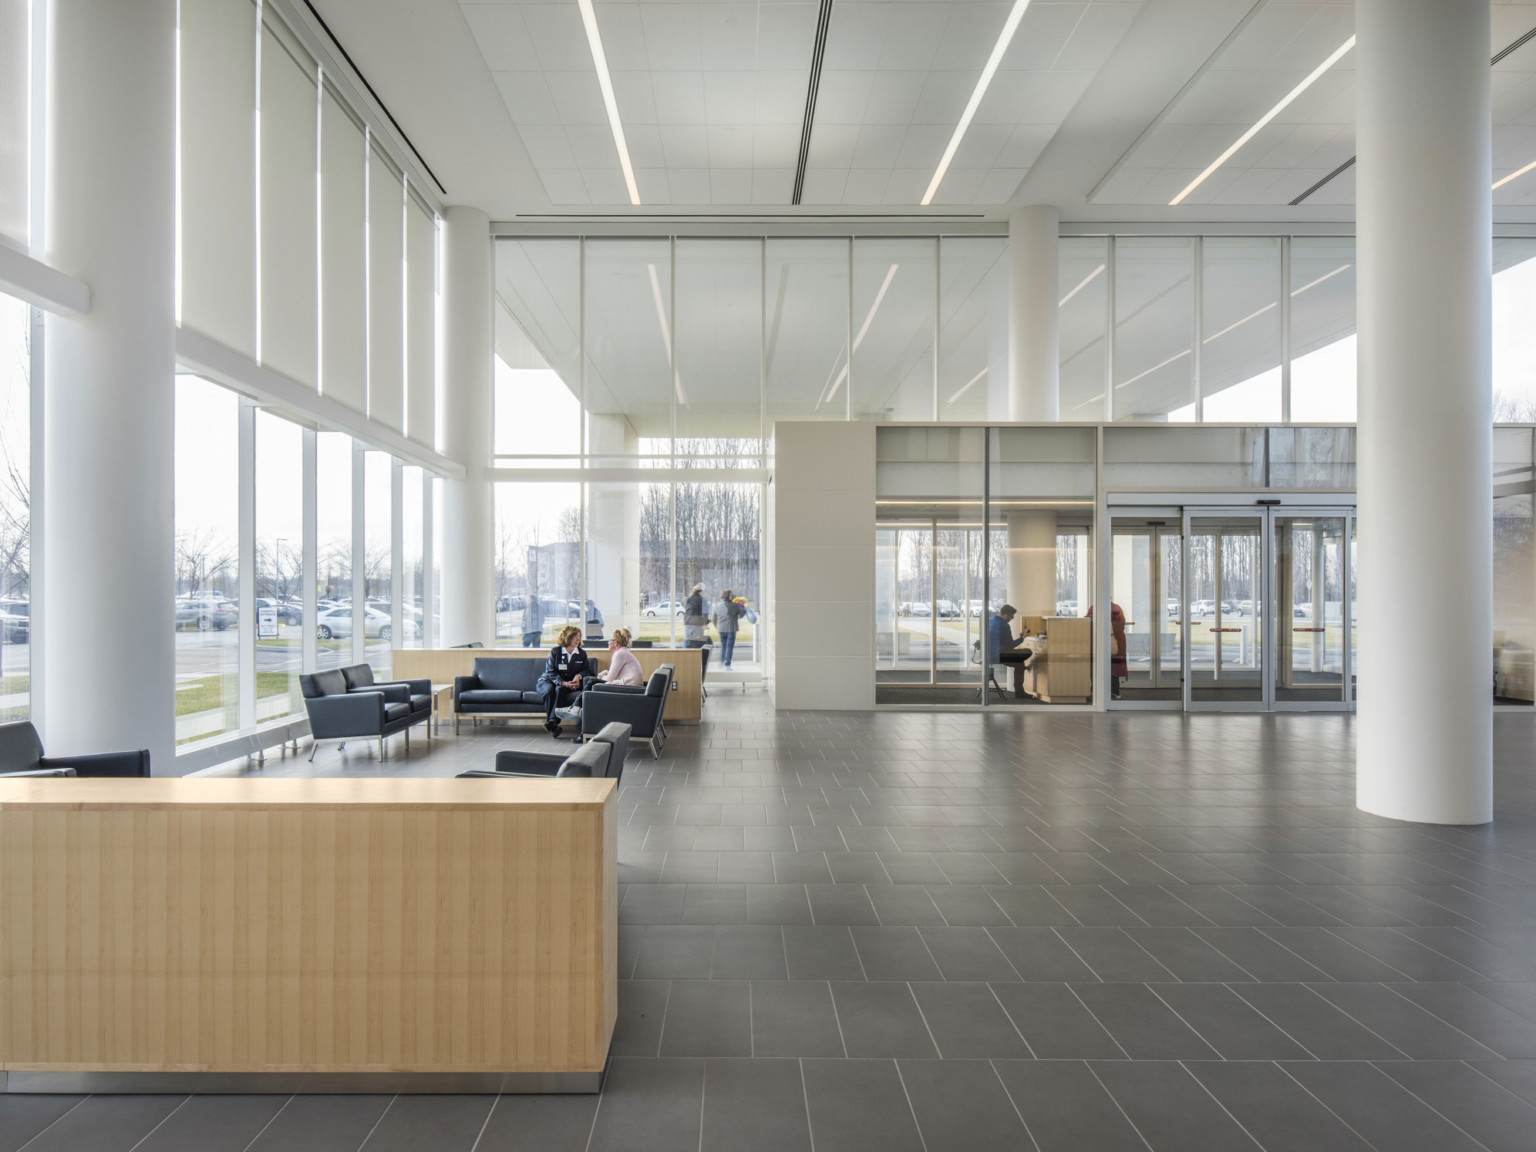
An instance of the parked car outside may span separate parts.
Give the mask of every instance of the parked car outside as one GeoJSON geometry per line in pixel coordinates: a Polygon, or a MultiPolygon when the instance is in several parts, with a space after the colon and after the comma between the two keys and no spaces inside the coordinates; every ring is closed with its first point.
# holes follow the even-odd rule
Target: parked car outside
{"type": "Polygon", "coordinates": [[[28,643],[30,633],[29,600],[5,600],[0,602],[0,633],[5,643],[28,643]]]}
{"type": "MultiPolygon", "coordinates": [[[[353,620],[351,607],[336,607],[319,615],[317,622],[317,637],[322,640],[346,638],[353,634],[353,620]]],[[[394,636],[391,615],[368,606],[365,610],[364,623],[365,637],[389,641],[394,636]]],[[[412,621],[403,620],[404,630],[408,636],[414,634],[415,628],[412,621]]]]}
{"type": "Polygon", "coordinates": [[[685,613],[685,606],[683,602],[677,602],[668,600],[647,606],[642,612],[643,616],[651,617],[664,616],[675,616],[682,617],[685,613]]]}
{"type": "Polygon", "coordinates": [[[210,629],[221,631],[238,624],[238,607],[234,602],[211,596],[190,596],[175,598],[175,624],[176,628],[189,627],[205,631],[210,629]]]}
{"type": "Polygon", "coordinates": [[[959,605],[952,601],[945,599],[941,599],[935,602],[940,618],[957,618],[963,615],[962,611],[959,605]]]}

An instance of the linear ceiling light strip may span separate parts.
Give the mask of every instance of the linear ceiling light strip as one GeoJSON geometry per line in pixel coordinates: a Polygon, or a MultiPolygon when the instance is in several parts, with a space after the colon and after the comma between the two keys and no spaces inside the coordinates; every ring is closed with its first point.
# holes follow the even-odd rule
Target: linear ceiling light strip
{"type": "Polygon", "coordinates": [[[629,153],[617,107],[612,83],[593,6],[591,0],[577,0],[596,73],[630,201],[633,206],[639,206],[641,202],[629,153]]]}
{"type": "Polygon", "coordinates": [[[1177,206],[1250,140],[1319,79],[1356,45],[1356,37],[1352,34],[1348,39],[1243,134],[1174,198],[1169,202],[1170,206],[1177,206]]]}
{"type": "MultiPolygon", "coordinates": [[[[1355,164],[1358,157],[1353,156],[1291,201],[1288,206],[1298,206],[1323,187],[1355,164]]],[[[1490,67],[1496,65],[1524,45],[1536,38],[1536,28],[1532,28],[1493,56],[1490,61],[1490,67]]],[[[1536,163],[1494,184],[1492,190],[1496,190],[1502,185],[1532,169],[1536,163]]]]}
{"type": "Polygon", "coordinates": [[[810,144],[813,130],[816,103],[834,0],[821,0],[812,55],[792,199],[792,205],[801,205],[810,144]]]}
{"type": "Polygon", "coordinates": [[[974,89],[920,204],[928,207],[936,193],[971,122],[1031,0],[1016,0],[974,89]]]}

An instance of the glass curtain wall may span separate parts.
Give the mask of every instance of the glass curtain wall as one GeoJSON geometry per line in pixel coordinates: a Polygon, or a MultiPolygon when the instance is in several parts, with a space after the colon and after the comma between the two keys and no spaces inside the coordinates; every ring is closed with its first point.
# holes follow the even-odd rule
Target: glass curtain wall
{"type": "Polygon", "coordinates": [[[257,722],[262,723],[304,711],[299,681],[302,664],[302,570],[303,548],[302,477],[303,432],[300,427],[269,412],[259,409],[256,414],[255,494],[256,504],[255,554],[257,722]]]}
{"type": "MultiPolygon", "coordinates": [[[[1060,246],[1060,381],[1062,420],[1254,423],[1283,421],[1340,423],[1355,420],[1354,241],[1348,237],[1202,236],[1063,237],[1060,246]]],[[[1500,241],[1496,251],[1495,362],[1506,365],[1504,392],[1532,395],[1531,412],[1536,416],[1536,349],[1528,335],[1536,308],[1536,276],[1521,263],[1536,256],[1536,241],[1500,241]]],[[[1005,405],[994,405],[991,420],[1006,416],[1005,405]]]]}
{"type": "Polygon", "coordinates": [[[495,578],[497,593],[496,640],[497,646],[538,647],[552,645],[562,626],[581,621],[582,554],[582,485],[573,483],[498,484],[495,495],[495,578]]]}
{"type": "Polygon", "coordinates": [[[937,418],[941,420],[985,420],[997,397],[1006,396],[1008,352],[1007,337],[1007,243],[1002,237],[944,237],[939,243],[939,357],[937,418]]]}
{"type": "Polygon", "coordinates": [[[353,524],[354,492],[353,443],[350,437],[338,432],[320,432],[317,436],[317,509],[318,513],[317,564],[317,667],[322,670],[352,663],[350,633],[337,624],[338,617],[346,615],[353,596],[353,524]]]}
{"type": "Polygon", "coordinates": [[[1528,428],[1495,428],[1493,443],[1493,621],[1494,703],[1529,706],[1536,702],[1536,548],[1533,544],[1533,432],[1528,428]]]}
{"type": "Polygon", "coordinates": [[[24,719],[30,714],[31,502],[31,311],[22,301],[0,294],[0,720],[24,719]]]}
{"type": "Polygon", "coordinates": [[[240,556],[236,527],[239,522],[239,400],[235,394],[196,376],[177,375],[175,400],[174,483],[176,686],[177,744],[185,744],[239,729],[239,682],[238,591],[240,556]]]}
{"type": "Polygon", "coordinates": [[[176,378],[175,448],[176,696],[178,744],[190,744],[241,731],[243,695],[258,727],[304,713],[299,678],[304,671],[303,609],[312,595],[317,609],[316,670],[350,665],[360,652],[380,676],[388,676],[393,645],[421,645],[428,556],[436,558],[439,541],[425,512],[430,480],[434,498],[437,479],[383,451],[365,450],[347,434],[315,431],[316,572],[314,588],[304,586],[305,429],[200,377],[183,373],[176,378]],[[246,545],[239,540],[240,495],[244,485],[254,498],[253,534],[246,545]],[[239,624],[244,611],[252,613],[254,650],[242,666],[239,624]],[[252,407],[254,452],[240,453],[241,406],[252,407]],[[391,594],[398,565],[402,593],[400,633],[395,633],[391,594]],[[252,603],[242,603],[241,577],[250,574],[252,603]],[[242,668],[254,668],[254,684],[242,682],[242,668]],[[401,480],[398,504],[394,494],[397,469],[401,480]],[[397,519],[402,546],[393,546],[397,519]]]}

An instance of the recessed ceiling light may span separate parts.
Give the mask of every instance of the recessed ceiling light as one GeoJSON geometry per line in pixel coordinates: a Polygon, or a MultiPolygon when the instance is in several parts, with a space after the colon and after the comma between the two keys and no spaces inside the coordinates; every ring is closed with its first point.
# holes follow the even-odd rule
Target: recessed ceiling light
{"type": "Polygon", "coordinates": [[[1493,183],[1492,190],[1496,191],[1503,186],[1536,169],[1536,160],[1532,162],[1512,173],[1493,183]]]}
{"type": "Polygon", "coordinates": [[[591,0],[578,0],[583,23],[628,193],[632,206],[639,206],[641,202],[618,110],[599,30],[591,0]]]}
{"type": "Polygon", "coordinates": [[[955,403],[978,382],[987,375],[989,369],[985,367],[954,393],[945,404],[949,407],[955,403]]]}
{"type": "Polygon", "coordinates": [[[1177,206],[1234,154],[1312,85],[1355,46],[1356,38],[1353,34],[1337,49],[1231,145],[1173,199],[1169,202],[1170,206],[1177,206]]]}
{"type": "Polygon", "coordinates": [[[1016,0],[969,100],[920,204],[924,206],[930,205],[993,77],[1031,0],[1016,0]]]}

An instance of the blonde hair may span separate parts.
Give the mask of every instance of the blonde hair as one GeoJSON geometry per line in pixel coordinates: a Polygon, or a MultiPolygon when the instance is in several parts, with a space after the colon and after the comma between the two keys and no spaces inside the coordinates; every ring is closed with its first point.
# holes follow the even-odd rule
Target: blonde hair
{"type": "Polygon", "coordinates": [[[557,643],[562,648],[567,647],[573,637],[578,638],[582,637],[582,629],[574,625],[567,625],[559,632],[557,643]]]}
{"type": "Polygon", "coordinates": [[[613,630],[611,639],[616,642],[622,647],[629,647],[631,640],[631,632],[626,628],[619,627],[613,630]]]}

